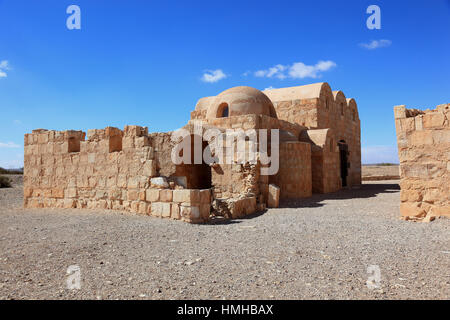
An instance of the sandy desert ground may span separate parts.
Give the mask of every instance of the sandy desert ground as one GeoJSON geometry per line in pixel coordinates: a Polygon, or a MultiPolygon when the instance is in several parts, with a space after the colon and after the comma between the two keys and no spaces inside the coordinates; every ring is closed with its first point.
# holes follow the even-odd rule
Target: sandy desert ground
{"type": "Polygon", "coordinates": [[[363,165],[362,168],[362,177],[364,181],[376,180],[399,179],[399,166],[397,165],[382,166],[380,165],[363,165]]]}
{"type": "Polygon", "coordinates": [[[398,181],[365,182],[360,188],[284,203],[283,208],[273,209],[246,219],[198,225],[119,212],[65,209],[22,209],[22,180],[17,175],[14,179],[14,188],[0,189],[0,299],[7,299],[275,299],[450,299],[450,219],[439,219],[431,223],[417,223],[399,220],[399,192],[398,181]],[[71,265],[78,265],[81,271],[81,290],[68,290],[66,286],[67,268],[71,265]],[[371,264],[379,267],[381,279],[379,288],[370,289],[365,285],[369,275],[366,270],[371,264]]]}

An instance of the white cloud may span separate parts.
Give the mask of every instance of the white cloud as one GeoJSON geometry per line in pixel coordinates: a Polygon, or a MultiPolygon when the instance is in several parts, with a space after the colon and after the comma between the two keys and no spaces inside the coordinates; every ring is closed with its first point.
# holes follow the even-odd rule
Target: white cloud
{"type": "Polygon", "coordinates": [[[272,86],[270,86],[266,88],[262,91],[268,90],[277,89],[272,86]]]}
{"type": "Polygon", "coordinates": [[[391,46],[392,42],[391,40],[382,39],[380,40],[372,40],[371,42],[367,43],[360,43],[359,45],[364,48],[370,50],[376,49],[379,48],[391,46]]]}
{"type": "Polygon", "coordinates": [[[8,142],[6,143],[0,142],[0,148],[20,148],[21,146],[12,142],[8,142]]]}
{"type": "Polygon", "coordinates": [[[0,62],[0,78],[2,78],[7,77],[7,73],[5,71],[10,69],[9,66],[9,64],[7,60],[3,60],[1,61],[0,62]]]}
{"type": "Polygon", "coordinates": [[[259,70],[253,73],[257,77],[266,77],[270,78],[274,77],[280,79],[284,79],[287,77],[284,73],[284,71],[289,67],[279,64],[276,65],[266,70],[259,70]]]}
{"type": "Polygon", "coordinates": [[[391,146],[367,146],[362,148],[361,152],[362,158],[362,164],[388,163],[399,163],[397,147],[391,146]]]}
{"type": "Polygon", "coordinates": [[[227,75],[220,69],[216,69],[218,70],[206,70],[201,79],[202,81],[210,83],[214,83],[218,81],[227,77],[227,75]]]}
{"type": "Polygon", "coordinates": [[[259,70],[253,73],[257,77],[262,77],[284,79],[288,77],[294,79],[311,77],[309,78],[317,78],[321,76],[320,72],[327,71],[336,66],[337,66],[335,62],[327,60],[329,61],[320,61],[314,65],[307,65],[301,62],[297,62],[290,65],[284,65],[278,64],[268,69],[264,70],[259,70]]]}

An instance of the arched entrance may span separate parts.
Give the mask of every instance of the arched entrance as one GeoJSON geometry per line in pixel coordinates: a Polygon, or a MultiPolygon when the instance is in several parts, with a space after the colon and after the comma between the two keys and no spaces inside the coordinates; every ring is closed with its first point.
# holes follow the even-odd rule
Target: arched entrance
{"type": "MultiPolygon", "coordinates": [[[[195,159],[194,155],[195,149],[195,143],[201,141],[202,145],[201,153],[203,156],[203,151],[208,147],[208,143],[206,141],[202,141],[202,138],[198,136],[192,134],[191,137],[190,160],[189,163],[182,163],[176,166],[176,176],[182,176],[186,177],[186,185],[188,189],[209,189],[212,185],[212,181],[211,168],[209,164],[205,163],[202,155],[201,163],[195,163],[195,159]]],[[[183,150],[179,156],[182,156],[183,150]]]]}

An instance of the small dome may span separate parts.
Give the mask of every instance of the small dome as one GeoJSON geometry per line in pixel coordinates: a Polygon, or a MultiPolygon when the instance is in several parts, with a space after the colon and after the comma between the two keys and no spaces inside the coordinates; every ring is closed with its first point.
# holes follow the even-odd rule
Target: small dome
{"type": "Polygon", "coordinates": [[[262,92],[254,88],[243,86],[234,87],[224,91],[218,95],[212,100],[207,112],[207,118],[211,119],[230,116],[236,116],[252,114],[260,114],[272,117],[277,118],[275,109],[270,99],[262,92]]]}

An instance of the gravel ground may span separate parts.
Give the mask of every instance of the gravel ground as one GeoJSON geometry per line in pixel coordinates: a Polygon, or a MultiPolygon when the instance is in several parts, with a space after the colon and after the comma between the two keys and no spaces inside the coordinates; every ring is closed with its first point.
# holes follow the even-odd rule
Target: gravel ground
{"type": "Polygon", "coordinates": [[[15,189],[0,189],[0,299],[277,299],[450,299],[450,219],[440,219],[428,224],[398,220],[399,191],[397,181],[366,182],[361,188],[284,203],[284,208],[272,209],[250,218],[205,225],[191,225],[186,223],[118,212],[63,209],[21,209],[22,193],[20,180],[16,179],[15,189]],[[81,290],[66,290],[66,270],[71,265],[78,265],[81,270],[81,290]],[[371,290],[366,287],[368,265],[379,265],[381,276],[380,288],[371,290]]]}

